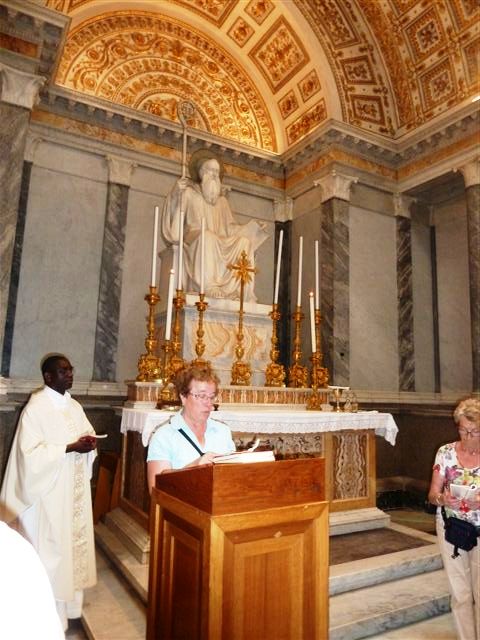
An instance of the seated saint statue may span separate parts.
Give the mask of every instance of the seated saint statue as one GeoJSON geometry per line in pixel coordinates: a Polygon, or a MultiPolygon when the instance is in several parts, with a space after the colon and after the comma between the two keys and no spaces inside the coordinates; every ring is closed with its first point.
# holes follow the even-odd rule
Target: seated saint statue
{"type": "MultiPolygon", "coordinates": [[[[180,178],[166,200],[162,217],[161,231],[166,243],[179,244],[179,224],[181,207],[184,211],[184,240],[183,251],[185,270],[188,276],[187,290],[199,291],[201,275],[201,219],[205,218],[204,289],[207,297],[238,299],[240,294],[240,282],[236,277],[235,271],[228,268],[229,264],[237,264],[244,250],[252,268],[254,265],[254,252],[268,237],[264,222],[253,220],[243,225],[236,223],[222,187],[222,163],[210,150],[201,149],[193,154],[189,164],[189,171],[192,179],[180,178]]],[[[244,302],[255,302],[253,272],[252,279],[244,286],[244,302]]]]}

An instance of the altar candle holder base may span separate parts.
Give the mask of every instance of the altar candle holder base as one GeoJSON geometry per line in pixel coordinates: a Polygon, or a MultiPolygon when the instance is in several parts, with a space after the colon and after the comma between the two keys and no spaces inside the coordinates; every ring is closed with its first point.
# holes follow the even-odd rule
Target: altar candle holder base
{"type": "Polygon", "coordinates": [[[289,367],[288,384],[289,387],[300,388],[304,388],[308,386],[308,368],[299,364],[302,357],[301,344],[301,323],[304,317],[300,306],[297,306],[295,311],[292,315],[295,325],[294,349],[292,354],[294,363],[289,367]]]}
{"type": "Polygon", "coordinates": [[[138,372],[136,380],[140,382],[153,382],[162,379],[161,372],[160,360],[155,353],[157,348],[158,342],[155,337],[155,323],[154,316],[155,308],[161,297],[157,294],[157,287],[150,285],[149,291],[144,298],[149,307],[149,311],[147,323],[147,334],[145,342],[146,353],[140,355],[137,366],[138,372]]]}
{"type": "Polygon", "coordinates": [[[181,403],[172,380],[174,373],[171,366],[171,360],[172,344],[170,340],[165,340],[162,346],[162,350],[164,351],[163,368],[163,386],[160,392],[160,396],[157,402],[157,409],[176,410],[181,404],[181,403]]]}
{"type": "Polygon", "coordinates": [[[307,400],[306,406],[307,410],[321,410],[322,398],[319,392],[318,393],[317,376],[318,367],[320,360],[320,355],[318,350],[311,355],[312,366],[311,383],[312,391],[310,395],[307,400]]]}
{"type": "Polygon", "coordinates": [[[266,386],[279,387],[284,387],[286,374],[284,366],[280,363],[277,362],[279,356],[278,343],[277,328],[281,315],[278,309],[278,304],[274,303],[272,306],[272,310],[269,315],[272,319],[272,331],[270,357],[271,359],[270,363],[267,365],[265,373],[265,382],[266,386]]]}

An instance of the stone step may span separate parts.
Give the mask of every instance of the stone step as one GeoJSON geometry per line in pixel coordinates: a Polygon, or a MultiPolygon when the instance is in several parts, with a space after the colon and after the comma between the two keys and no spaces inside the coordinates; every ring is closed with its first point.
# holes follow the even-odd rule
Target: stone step
{"type": "Polygon", "coordinates": [[[369,637],[391,629],[394,629],[448,612],[450,607],[448,588],[445,573],[443,569],[364,588],[330,597],[330,631],[329,640],[356,640],[369,637]]]}
{"type": "Polygon", "coordinates": [[[439,570],[443,566],[437,544],[430,544],[425,546],[340,564],[330,567],[329,590],[330,596],[404,578],[410,576],[439,570]]]}
{"type": "Polygon", "coordinates": [[[371,636],[369,640],[457,640],[457,636],[454,624],[452,613],[447,613],[393,630],[387,631],[378,635],[371,636]]]}
{"type": "Polygon", "coordinates": [[[146,633],[146,608],[127,583],[112,568],[101,552],[97,551],[97,585],[85,591],[85,597],[82,616],[82,621],[86,635],[91,640],[144,640],[146,633]]]}

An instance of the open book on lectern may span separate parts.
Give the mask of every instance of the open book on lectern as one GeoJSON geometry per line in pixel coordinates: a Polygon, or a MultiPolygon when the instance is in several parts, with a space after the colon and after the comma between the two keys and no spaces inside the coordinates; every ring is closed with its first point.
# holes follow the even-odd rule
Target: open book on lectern
{"type": "Polygon", "coordinates": [[[217,456],[213,460],[213,464],[222,463],[220,464],[229,463],[247,463],[266,462],[275,461],[274,452],[271,450],[249,451],[244,451],[234,452],[230,454],[217,456]]]}

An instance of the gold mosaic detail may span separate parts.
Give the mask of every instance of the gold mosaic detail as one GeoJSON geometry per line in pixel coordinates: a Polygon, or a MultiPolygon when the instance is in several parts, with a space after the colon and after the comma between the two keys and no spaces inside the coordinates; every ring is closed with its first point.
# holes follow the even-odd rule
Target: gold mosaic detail
{"type": "Polygon", "coordinates": [[[317,73],[315,69],[314,69],[298,83],[298,87],[303,101],[305,102],[311,97],[320,91],[321,87],[320,81],[318,77],[317,73]]]}
{"type": "Polygon", "coordinates": [[[290,146],[305,136],[327,118],[327,113],[325,101],[323,98],[318,102],[305,113],[288,126],[286,130],[287,134],[287,139],[290,146]]]}
{"type": "Polygon", "coordinates": [[[412,49],[416,62],[421,62],[434,53],[445,43],[445,35],[438,16],[434,8],[432,8],[421,15],[410,24],[405,31],[405,33],[412,49]]]}
{"type": "Polygon", "coordinates": [[[243,47],[253,34],[254,30],[246,21],[239,17],[228,31],[228,35],[238,46],[243,47]]]}
{"type": "Polygon", "coordinates": [[[298,109],[298,103],[297,99],[293,90],[291,90],[280,100],[278,101],[278,105],[283,119],[285,120],[289,116],[298,109]]]}
{"type": "Polygon", "coordinates": [[[176,101],[188,100],[194,103],[198,111],[196,125],[214,134],[259,148],[276,151],[276,143],[273,126],[265,102],[252,81],[230,56],[215,42],[198,33],[188,26],[166,18],[140,12],[119,13],[96,17],[81,24],[68,35],[57,77],[58,83],[72,89],[132,108],[146,111],[172,120],[176,119],[176,101]]]}
{"type": "Polygon", "coordinates": [[[268,16],[273,10],[275,8],[273,2],[270,0],[251,0],[245,8],[245,12],[260,26],[268,16]]]}
{"type": "Polygon", "coordinates": [[[340,62],[347,82],[353,84],[375,84],[376,81],[371,63],[369,59],[366,55],[345,59],[341,59],[340,62]]]}
{"type": "Polygon", "coordinates": [[[353,117],[359,121],[370,122],[374,123],[378,125],[385,126],[384,114],[380,98],[376,96],[362,95],[354,95],[351,96],[353,112],[353,117]]]}
{"type": "Polygon", "coordinates": [[[450,60],[447,59],[430,69],[420,77],[422,92],[425,108],[429,109],[453,97],[456,91],[454,72],[450,60]]]}
{"type": "Polygon", "coordinates": [[[200,15],[216,25],[221,26],[229,15],[237,3],[237,0],[169,0],[200,15]]]}
{"type": "Polygon", "coordinates": [[[463,51],[465,58],[469,84],[474,84],[474,90],[480,90],[479,83],[479,72],[480,50],[480,36],[465,47],[464,47],[463,51]]]}
{"type": "Polygon", "coordinates": [[[300,40],[285,19],[281,16],[250,52],[250,56],[266,79],[273,93],[278,91],[302,68],[309,62],[309,56],[300,40]]]}

